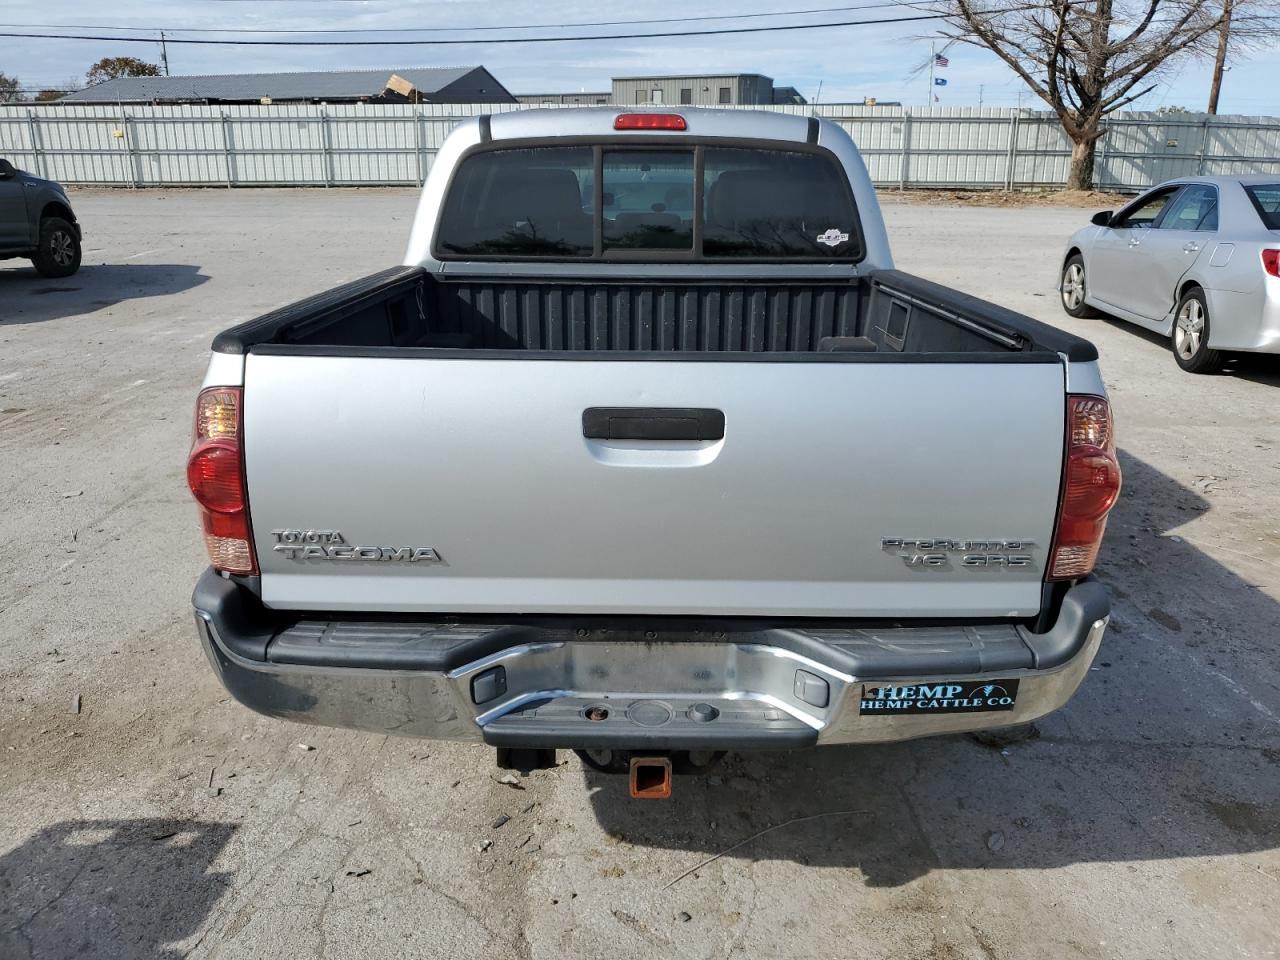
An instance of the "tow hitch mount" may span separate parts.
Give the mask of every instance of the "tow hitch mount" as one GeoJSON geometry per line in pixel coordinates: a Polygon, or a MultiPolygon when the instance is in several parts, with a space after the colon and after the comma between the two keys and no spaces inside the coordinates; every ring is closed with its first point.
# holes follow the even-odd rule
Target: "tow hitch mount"
{"type": "Polygon", "coordinates": [[[672,788],[672,766],[670,758],[666,756],[634,756],[630,758],[629,777],[630,797],[640,799],[670,799],[672,788]]]}

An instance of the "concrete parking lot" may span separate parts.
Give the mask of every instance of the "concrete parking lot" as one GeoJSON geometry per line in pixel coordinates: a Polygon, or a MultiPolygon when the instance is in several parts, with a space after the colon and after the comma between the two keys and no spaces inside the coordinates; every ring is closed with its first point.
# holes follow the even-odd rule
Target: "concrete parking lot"
{"type": "MultiPolygon", "coordinates": [[[[1103,652],[1078,696],[1027,741],[994,748],[960,736],[895,745],[732,757],[710,778],[679,780],[670,803],[630,802],[624,782],[589,772],[568,752],[558,768],[499,783],[488,750],[297,726],[247,713],[220,689],[196,643],[187,598],[205,559],[183,474],[193,401],[215,332],[268,309],[399,261],[416,201],[412,190],[74,192],[87,237],[83,270],[65,281],[39,278],[24,261],[0,262],[0,959],[32,958],[589,957],[1207,958],[1275,957],[1280,949],[1280,362],[1254,358],[1212,378],[1180,373],[1163,342],[1120,323],[1068,320],[1053,293],[1062,242],[1088,211],[885,204],[899,266],[1086,335],[1098,344],[1120,431],[1126,490],[1110,522],[1101,570],[1116,607],[1103,652]]],[[[980,456],[984,405],[1001,403],[973,385],[974,456],[980,456]]]]}

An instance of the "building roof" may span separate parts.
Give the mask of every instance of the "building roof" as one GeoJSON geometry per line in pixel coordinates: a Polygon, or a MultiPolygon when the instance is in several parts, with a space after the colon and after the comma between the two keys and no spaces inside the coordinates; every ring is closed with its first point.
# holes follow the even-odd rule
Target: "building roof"
{"type": "MultiPolygon", "coordinates": [[[[198,100],[243,101],[269,97],[275,100],[342,100],[377,96],[381,93],[392,73],[408,80],[425,96],[437,92],[477,71],[484,71],[484,67],[464,66],[444,68],[387,68],[364,70],[119,78],[94,85],[63,98],[63,102],[147,102],[155,100],[181,101],[198,100]]],[[[484,92],[497,94],[493,99],[506,101],[511,95],[494,79],[491,88],[484,92]]]]}

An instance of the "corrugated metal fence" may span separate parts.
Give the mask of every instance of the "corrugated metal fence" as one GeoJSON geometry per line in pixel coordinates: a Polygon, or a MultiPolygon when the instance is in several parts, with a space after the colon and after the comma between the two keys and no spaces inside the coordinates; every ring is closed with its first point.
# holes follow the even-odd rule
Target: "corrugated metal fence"
{"type": "MultiPolygon", "coordinates": [[[[482,113],[529,109],[531,105],[322,105],[132,106],[50,104],[0,106],[0,156],[29,171],[70,184],[145,186],[389,185],[421,183],[448,131],[460,120],[482,113]]],[[[758,108],[803,115],[815,114],[839,122],[857,140],[875,181],[879,186],[989,188],[1054,187],[1065,182],[1071,147],[1053,114],[1011,109],[941,108],[906,109],[831,104],[758,108]]],[[[1111,119],[1098,151],[1096,178],[1099,189],[1138,190],[1171,177],[1202,174],[1280,173],[1280,118],[1180,114],[1126,113],[1111,119]]]]}

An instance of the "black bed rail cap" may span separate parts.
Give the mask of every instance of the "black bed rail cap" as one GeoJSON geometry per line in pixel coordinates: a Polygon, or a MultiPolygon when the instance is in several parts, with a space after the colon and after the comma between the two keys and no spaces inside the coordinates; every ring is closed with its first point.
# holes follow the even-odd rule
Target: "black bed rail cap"
{"type": "Polygon", "coordinates": [[[899,270],[875,270],[866,275],[870,281],[890,294],[897,291],[989,329],[998,334],[1025,342],[1028,348],[1049,351],[1062,355],[1072,362],[1096,361],[1098,357],[1097,347],[1090,341],[1028,316],[979,298],[899,270]]]}
{"type": "Polygon", "coordinates": [[[219,353],[244,354],[257,344],[280,342],[280,335],[301,321],[310,319],[340,307],[346,307],[364,300],[383,296],[390,290],[420,282],[426,273],[424,267],[400,265],[369,275],[284,306],[217,334],[212,342],[212,350],[219,353]]]}

